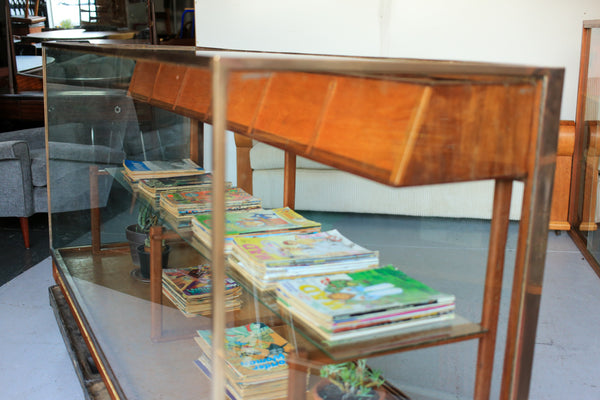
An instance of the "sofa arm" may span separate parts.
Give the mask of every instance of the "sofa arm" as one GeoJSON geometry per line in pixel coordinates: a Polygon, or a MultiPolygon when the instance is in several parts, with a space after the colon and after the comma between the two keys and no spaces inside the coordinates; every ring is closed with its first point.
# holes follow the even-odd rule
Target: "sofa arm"
{"type": "Polygon", "coordinates": [[[0,204],[0,216],[23,217],[28,217],[34,213],[33,194],[33,189],[30,164],[29,146],[25,141],[17,140],[12,140],[10,141],[0,142],[0,190],[3,200],[0,204]]]}
{"type": "Polygon", "coordinates": [[[29,158],[29,147],[26,141],[22,140],[12,140],[0,142],[0,160],[26,159],[26,162],[29,158]]]}

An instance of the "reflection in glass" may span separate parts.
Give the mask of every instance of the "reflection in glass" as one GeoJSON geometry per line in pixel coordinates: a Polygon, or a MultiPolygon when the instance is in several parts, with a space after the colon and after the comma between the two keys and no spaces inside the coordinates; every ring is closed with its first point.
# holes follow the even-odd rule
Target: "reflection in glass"
{"type": "Polygon", "coordinates": [[[600,28],[591,28],[589,38],[589,60],[587,64],[587,76],[585,80],[586,89],[583,104],[578,105],[583,108],[583,120],[579,128],[583,136],[584,150],[581,164],[582,172],[581,182],[583,186],[582,196],[579,201],[578,220],[580,221],[579,230],[587,242],[587,247],[594,259],[600,259],[600,232],[598,232],[598,219],[600,212],[597,208],[600,204],[597,200],[598,190],[598,169],[600,157],[600,128],[598,122],[600,118],[600,28]]]}

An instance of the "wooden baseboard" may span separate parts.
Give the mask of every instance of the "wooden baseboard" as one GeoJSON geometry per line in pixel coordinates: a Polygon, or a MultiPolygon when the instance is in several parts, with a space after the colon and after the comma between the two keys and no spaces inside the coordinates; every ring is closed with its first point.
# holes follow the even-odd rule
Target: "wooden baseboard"
{"type": "Polygon", "coordinates": [[[549,225],[549,229],[552,230],[562,230],[566,231],[570,230],[571,226],[568,222],[564,221],[550,221],[549,225]]]}
{"type": "Polygon", "coordinates": [[[596,223],[592,222],[584,222],[579,225],[579,230],[584,231],[594,231],[598,229],[598,227],[596,223]]]}

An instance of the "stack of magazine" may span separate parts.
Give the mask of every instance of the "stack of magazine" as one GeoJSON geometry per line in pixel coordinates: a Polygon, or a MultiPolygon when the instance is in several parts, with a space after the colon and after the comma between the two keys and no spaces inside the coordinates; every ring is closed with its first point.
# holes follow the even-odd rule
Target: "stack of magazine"
{"type": "MultiPolygon", "coordinates": [[[[205,265],[193,267],[170,269],[163,269],[162,276],[162,284],[163,294],[176,305],[176,306],[185,316],[204,315],[210,315],[212,311],[210,266],[205,265]]],[[[226,302],[225,307],[227,312],[240,309],[241,305],[240,297],[241,293],[241,287],[233,280],[227,277],[225,283],[226,302]]]]}
{"type": "Polygon", "coordinates": [[[351,241],[336,230],[304,234],[285,234],[259,237],[239,236],[233,238],[232,253],[229,257],[229,262],[236,272],[260,290],[271,290],[275,288],[279,280],[307,276],[356,271],[375,267],[379,265],[378,253],[364,248],[351,241]]]}
{"type": "MultiPolygon", "coordinates": [[[[164,193],[184,191],[202,191],[211,189],[212,181],[212,174],[208,173],[199,175],[183,176],[178,176],[158,178],[141,179],[138,183],[138,188],[141,195],[145,196],[147,200],[156,206],[159,206],[160,199],[160,195],[164,193]]],[[[231,187],[231,183],[227,182],[227,187],[231,187]]]]}
{"type": "MultiPolygon", "coordinates": [[[[296,233],[309,233],[319,231],[321,224],[317,222],[309,220],[287,207],[267,210],[262,208],[244,211],[227,212],[225,219],[225,253],[231,253],[234,236],[248,235],[252,236],[263,235],[270,235],[295,232],[296,233]]],[[[192,230],[194,234],[202,244],[211,249],[212,214],[204,214],[192,216],[192,230]]]]}
{"type": "MultiPolygon", "coordinates": [[[[251,323],[246,325],[226,329],[225,345],[226,381],[226,394],[232,400],[280,400],[287,399],[288,370],[287,356],[293,348],[287,341],[268,326],[263,323],[251,323]]],[[[195,339],[202,350],[201,356],[194,362],[210,379],[211,375],[212,338],[211,332],[206,330],[199,330],[198,335],[195,339]]]]}
{"type": "MultiPolygon", "coordinates": [[[[303,326],[317,339],[328,345],[344,344],[403,333],[421,325],[445,322],[454,318],[455,296],[442,293],[408,276],[393,266],[380,267],[378,253],[358,245],[335,230],[320,233],[321,223],[306,218],[290,208],[263,209],[259,199],[227,182],[225,197],[225,251],[233,278],[226,278],[226,311],[241,309],[241,289],[237,280],[261,291],[274,291],[279,308],[298,325],[303,326]]],[[[174,226],[191,230],[196,245],[210,249],[212,245],[212,176],[189,159],[169,161],[123,161],[123,175],[153,206],[161,209],[161,217],[174,226]]],[[[163,292],[185,316],[209,315],[212,311],[210,270],[208,266],[163,270],[162,281],[163,292]]],[[[239,365],[230,364],[229,389],[232,398],[268,399],[285,398],[284,384],[278,374],[288,376],[277,369],[273,374],[242,372],[239,365]]],[[[260,333],[261,338],[283,340],[268,327],[256,324],[243,327],[250,336],[260,333]]],[[[199,342],[205,351],[197,364],[206,370],[209,364],[210,344],[205,334],[200,333],[199,342]]],[[[255,351],[248,347],[259,342],[255,339],[229,356],[255,351]]],[[[240,336],[241,332],[233,331],[227,336],[240,336]]]]}
{"type": "MultiPolygon", "coordinates": [[[[160,207],[168,213],[176,220],[189,220],[194,214],[206,214],[212,212],[211,201],[212,191],[210,189],[199,191],[171,191],[160,194],[160,207]]],[[[239,187],[226,189],[225,196],[225,206],[227,211],[235,211],[261,208],[261,200],[249,194],[239,187]]]]}
{"type": "Polygon", "coordinates": [[[395,334],[407,328],[437,322],[448,321],[454,317],[455,303],[455,295],[441,293],[414,279],[392,266],[387,266],[363,271],[284,280],[277,284],[277,301],[280,307],[288,312],[294,320],[307,327],[326,343],[330,345],[374,339],[395,334]]]}
{"type": "Polygon", "coordinates": [[[200,175],[205,173],[204,169],[197,165],[196,163],[189,159],[174,160],[138,161],[126,159],[123,163],[124,168],[123,172],[127,179],[132,182],[136,182],[142,179],[160,178],[178,176],[200,175]]]}

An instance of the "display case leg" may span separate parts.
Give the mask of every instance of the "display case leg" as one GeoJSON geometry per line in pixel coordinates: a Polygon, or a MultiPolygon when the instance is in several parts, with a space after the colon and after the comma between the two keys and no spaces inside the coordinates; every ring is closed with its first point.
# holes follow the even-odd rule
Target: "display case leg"
{"type": "Polygon", "coordinates": [[[151,311],[151,339],[158,342],[162,336],[162,276],[162,250],[163,228],[160,226],[152,226],[149,233],[150,241],[150,289],[151,311]]]}
{"type": "Polygon", "coordinates": [[[286,150],[285,154],[284,177],[284,200],[283,205],[292,209],[296,208],[295,207],[295,198],[296,176],[296,155],[286,150]]]}
{"type": "Polygon", "coordinates": [[[90,196],[91,229],[92,245],[92,254],[99,254],[101,246],[100,212],[99,205],[99,195],[98,180],[99,170],[97,166],[91,166],[89,170],[90,196]]]}
{"type": "Polygon", "coordinates": [[[476,399],[488,399],[490,395],[490,385],[492,376],[494,356],[502,286],[502,280],[509,224],[510,205],[512,192],[512,181],[504,180],[497,180],[495,184],[494,200],[489,242],[488,258],[484,292],[481,326],[487,331],[479,341],[474,397],[476,399]]]}
{"type": "Polygon", "coordinates": [[[306,361],[306,352],[299,349],[294,353],[290,353],[287,358],[288,368],[288,399],[297,400],[305,400],[306,398],[307,387],[308,369],[306,361]]]}

